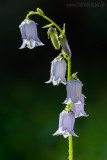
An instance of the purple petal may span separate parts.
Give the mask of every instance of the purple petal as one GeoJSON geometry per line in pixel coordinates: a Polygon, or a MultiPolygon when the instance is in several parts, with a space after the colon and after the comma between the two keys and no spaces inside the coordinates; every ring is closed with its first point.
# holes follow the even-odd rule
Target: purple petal
{"type": "Polygon", "coordinates": [[[83,103],[77,104],[79,103],[75,104],[72,104],[72,110],[74,113],[76,118],[82,116],[88,117],[86,116],[88,116],[84,110],[84,96],[82,94],[81,97],[83,103]]]}
{"type": "Polygon", "coordinates": [[[18,49],[22,49],[26,47],[27,41],[25,40],[23,40],[23,42],[20,48],[18,49]]]}
{"type": "Polygon", "coordinates": [[[66,113],[66,112],[65,110],[64,115],[62,126],[62,131],[65,130],[66,130],[69,131],[67,130],[72,131],[73,130],[75,121],[75,114],[74,116],[73,112],[66,113]]]}
{"type": "Polygon", "coordinates": [[[52,80],[53,85],[58,85],[60,83],[64,83],[62,84],[66,85],[66,81],[65,77],[66,71],[66,62],[64,60],[60,61],[59,59],[54,59],[56,60],[52,61],[51,66],[51,70],[50,77],[51,81],[49,80],[48,82],[50,83],[52,80]]]}
{"type": "Polygon", "coordinates": [[[74,79],[69,81],[68,82],[66,87],[67,93],[67,98],[69,99],[70,98],[72,102],[76,103],[81,100],[82,84],[82,83],[74,79]]]}
{"type": "MultiPolygon", "coordinates": [[[[25,20],[21,23],[20,27],[21,35],[22,35],[22,39],[27,41],[27,47],[30,49],[32,49],[37,46],[43,46],[44,45],[40,40],[37,33],[37,27],[35,23],[35,22],[29,20],[25,20]]],[[[23,47],[24,46],[20,47],[23,48],[23,47]]]]}

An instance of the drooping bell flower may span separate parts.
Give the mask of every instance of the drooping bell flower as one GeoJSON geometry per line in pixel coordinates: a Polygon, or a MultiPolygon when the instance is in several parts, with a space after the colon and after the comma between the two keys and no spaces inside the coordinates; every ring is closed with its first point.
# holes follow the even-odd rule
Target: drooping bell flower
{"type": "Polygon", "coordinates": [[[53,134],[54,136],[59,135],[63,135],[64,137],[65,138],[66,138],[70,135],[77,136],[74,131],[75,116],[73,112],[71,111],[68,112],[64,110],[65,111],[62,111],[59,117],[59,127],[57,131],[53,134]]]}
{"type": "Polygon", "coordinates": [[[23,41],[22,46],[19,48],[22,49],[26,47],[30,49],[32,49],[37,46],[43,46],[44,45],[40,40],[38,36],[36,23],[33,21],[26,19],[21,23],[21,25],[19,27],[20,29],[23,41]]]}
{"type": "Polygon", "coordinates": [[[74,79],[72,79],[68,81],[66,87],[67,93],[67,97],[65,101],[64,102],[65,104],[76,103],[82,103],[81,100],[82,87],[82,83],[78,80],[74,79]]]}
{"type": "Polygon", "coordinates": [[[84,97],[85,96],[81,95],[81,102],[83,103],[79,103],[75,104],[77,103],[73,104],[72,105],[72,111],[74,112],[75,116],[75,118],[82,116],[88,117],[86,116],[88,116],[84,110],[84,97]]]}
{"type": "Polygon", "coordinates": [[[70,57],[71,57],[72,53],[71,54],[71,50],[68,43],[67,39],[65,35],[60,35],[59,38],[60,43],[62,47],[62,48],[67,56],[70,57]]]}
{"type": "Polygon", "coordinates": [[[58,59],[58,58],[54,60],[53,60],[51,64],[51,67],[50,80],[45,83],[51,83],[52,81],[53,85],[59,85],[57,84],[61,83],[65,85],[66,84],[66,80],[65,76],[66,72],[66,62],[62,59],[58,59]]]}

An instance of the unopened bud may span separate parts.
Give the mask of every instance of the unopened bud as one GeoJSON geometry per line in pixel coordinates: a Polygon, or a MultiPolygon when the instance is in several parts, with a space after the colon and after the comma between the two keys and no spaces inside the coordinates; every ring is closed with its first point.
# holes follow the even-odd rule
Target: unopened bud
{"type": "Polygon", "coordinates": [[[72,53],[71,54],[71,49],[70,48],[67,40],[65,35],[60,35],[59,38],[60,44],[62,47],[62,48],[67,56],[70,57],[71,57],[72,53]]]}
{"type": "Polygon", "coordinates": [[[48,32],[48,38],[49,36],[55,49],[59,50],[60,48],[60,43],[58,39],[58,34],[56,28],[53,28],[51,27],[49,28],[47,34],[48,32]]]}

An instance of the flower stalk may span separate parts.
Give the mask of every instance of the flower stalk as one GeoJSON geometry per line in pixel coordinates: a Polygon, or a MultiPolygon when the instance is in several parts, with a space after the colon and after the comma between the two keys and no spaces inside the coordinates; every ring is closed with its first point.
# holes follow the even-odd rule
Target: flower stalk
{"type": "Polygon", "coordinates": [[[23,41],[22,46],[19,48],[22,49],[26,47],[30,49],[32,49],[35,47],[44,45],[40,40],[37,33],[37,27],[35,22],[29,19],[29,16],[34,15],[39,15],[50,22],[50,24],[44,26],[43,28],[49,28],[47,34],[48,34],[48,38],[50,38],[53,45],[56,50],[60,50],[60,46],[62,48],[61,53],[52,61],[51,65],[50,80],[45,83],[49,83],[52,82],[54,86],[55,85],[59,85],[59,83],[66,85],[67,94],[67,98],[64,102],[66,105],[65,109],[60,113],[59,120],[59,127],[57,131],[53,134],[54,136],[59,135],[63,135],[65,139],[66,138],[68,137],[69,143],[69,160],[73,160],[73,149],[72,136],[74,136],[79,137],[75,134],[74,130],[75,118],[82,116],[88,117],[86,116],[89,116],[85,113],[84,108],[84,104],[85,104],[84,100],[85,96],[82,93],[82,85],[81,81],[77,78],[77,72],[71,75],[71,59],[72,53],[67,40],[65,33],[65,23],[62,30],[56,23],[46,16],[45,16],[43,11],[41,9],[37,8],[37,9],[34,13],[34,11],[29,12],[25,19],[21,24],[19,27],[20,29],[23,41]],[[66,70],[67,72],[67,81],[65,77],[66,75],[66,70]],[[61,33],[59,34],[57,33],[57,29],[61,33]],[[53,26],[56,27],[56,28],[53,28],[53,26]]]}
{"type": "MultiPolygon", "coordinates": [[[[71,58],[70,57],[66,57],[66,55],[64,51],[61,51],[63,52],[59,55],[63,55],[65,59],[66,59],[68,64],[68,68],[66,69],[68,69],[67,76],[67,80],[68,82],[71,78],[71,58]]],[[[69,160],[73,160],[73,150],[72,139],[72,135],[70,135],[69,138],[69,160]]],[[[71,110],[72,109],[71,104],[68,104],[68,108],[71,110]]]]}
{"type": "Polygon", "coordinates": [[[69,138],[69,160],[73,160],[73,152],[72,139],[72,135],[70,135],[69,138]]]}
{"type": "Polygon", "coordinates": [[[34,12],[33,11],[29,12],[29,13],[26,17],[26,19],[29,19],[29,16],[36,14],[40,15],[41,16],[45,19],[47,20],[53,25],[60,31],[61,35],[64,35],[64,31],[62,30],[61,29],[56,23],[49,18],[43,14],[42,14],[39,12],[34,12]]]}
{"type": "MultiPolygon", "coordinates": [[[[73,160],[73,150],[72,139],[72,135],[70,135],[69,138],[69,160],[73,160]]],[[[71,61],[70,56],[68,59],[67,57],[68,66],[68,70],[67,81],[69,81],[71,77],[71,61]]],[[[69,108],[71,109],[71,104],[69,104],[69,108]]]]}

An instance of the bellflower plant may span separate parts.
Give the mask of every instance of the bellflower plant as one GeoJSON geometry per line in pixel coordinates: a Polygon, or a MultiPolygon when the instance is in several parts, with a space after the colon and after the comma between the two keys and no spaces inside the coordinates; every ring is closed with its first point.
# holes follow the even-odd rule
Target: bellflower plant
{"type": "Polygon", "coordinates": [[[73,160],[73,153],[72,136],[78,137],[77,136],[74,131],[75,119],[76,118],[82,116],[88,117],[85,111],[84,110],[84,97],[82,93],[82,88],[83,84],[81,82],[77,77],[77,73],[72,74],[71,71],[71,59],[72,53],[65,34],[65,24],[63,24],[63,29],[62,29],[53,21],[45,15],[44,16],[44,12],[40,9],[38,8],[36,9],[38,10],[29,12],[25,19],[21,24],[19,27],[21,32],[23,42],[21,47],[19,48],[22,49],[26,47],[30,49],[32,49],[37,46],[42,46],[44,45],[40,40],[38,36],[37,30],[37,26],[35,22],[28,18],[32,15],[38,15],[50,22],[48,25],[43,26],[43,28],[48,29],[47,32],[48,36],[51,40],[52,44],[57,51],[61,48],[61,52],[59,54],[51,63],[50,79],[47,83],[53,82],[52,83],[57,86],[61,83],[65,85],[66,85],[67,97],[65,101],[64,100],[64,104],[66,104],[65,109],[60,113],[59,120],[59,126],[58,130],[52,135],[63,135],[65,139],[66,138],[68,137],[69,141],[69,160],[73,160]],[[66,78],[66,74],[67,72],[67,76],[66,78]]]}

